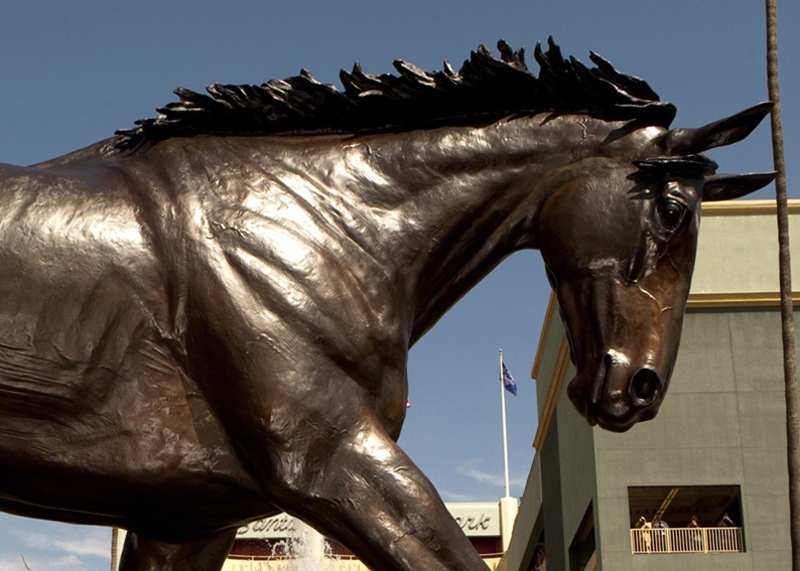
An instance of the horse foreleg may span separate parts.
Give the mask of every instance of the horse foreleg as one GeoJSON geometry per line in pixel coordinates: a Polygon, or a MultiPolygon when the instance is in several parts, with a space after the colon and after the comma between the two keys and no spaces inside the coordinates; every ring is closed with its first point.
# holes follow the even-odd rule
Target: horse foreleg
{"type": "Polygon", "coordinates": [[[387,434],[379,427],[366,427],[361,424],[327,451],[324,459],[317,457],[306,463],[299,473],[295,472],[283,481],[282,508],[307,521],[324,534],[345,544],[370,568],[381,571],[487,571],[487,567],[447,510],[431,483],[387,434]]]}
{"type": "Polygon", "coordinates": [[[192,541],[175,543],[154,540],[134,532],[128,532],[120,562],[119,571],[220,571],[235,539],[236,529],[192,541]]]}

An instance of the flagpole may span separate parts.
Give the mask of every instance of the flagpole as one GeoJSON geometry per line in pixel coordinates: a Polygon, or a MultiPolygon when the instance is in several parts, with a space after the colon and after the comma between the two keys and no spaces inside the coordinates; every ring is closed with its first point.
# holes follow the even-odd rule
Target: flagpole
{"type": "Polygon", "coordinates": [[[503,445],[504,467],[505,498],[511,497],[510,496],[509,469],[506,414],[505,390],[503,376],[503,352],[501,348],[499,351],[499,375],[501,395],[502,421],[503,445]]]}

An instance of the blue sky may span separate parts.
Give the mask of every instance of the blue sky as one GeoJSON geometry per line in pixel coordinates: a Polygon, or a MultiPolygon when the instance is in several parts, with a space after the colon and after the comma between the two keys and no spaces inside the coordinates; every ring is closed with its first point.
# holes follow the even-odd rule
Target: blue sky
{"type": "MultiPolygon", "coordinates": [[[[624,72],[644,77],[662,98],[678,106],[677,126],[697,127],[766,100],[764,6],[761,0],[647,0],[407,1],[401,2],[355,0],[190,2],[154,1],[10,0],[0,19],[0,162],[29,165],[86,146],[155,113],[155,108],[175,99],[171,90],[179,86],[199,90],[211,83],[258,83],[295,74],[305,67],[323,82],[338,83],[338,70],[359,60],[367,73],[392,72],[391,62],[398,57],[426,69],[441,69],[444,59],[458,66],[481,42],[493,49],[500,37],[532,54],[535,43],[552,35],[565,53],[587,62],[590,49],[602,54],[624,72]]],[[[400,442],[448,501],[495,500],[503,494],[497,351],[501,347],[519,386],[519,397],[508,399],[508,414],[512,495],[520,495],[533,455],[532,443],[537,424],[535,386],[529,375],[549,293],[537,252],[515,254],[469,294],[412,350],[409,369],[411,409],[400,442]]],[[[32,569],[107,570],[110,538],[109,530],[45,523],[0,514],[0,571],[22,570],[21,553],[32,569]]],[[[800,24],[798,2],[780,3],[781,87],[789,182],[796,181],[800,146],[800,43],[795,32],[800,24]]],[[[772,168],[768,128],[762,127],[744,143],[711,153],[725,172],[766,171],[772,168]]],[[[758,196],[771,197],[771,186],[758,196]]]]}

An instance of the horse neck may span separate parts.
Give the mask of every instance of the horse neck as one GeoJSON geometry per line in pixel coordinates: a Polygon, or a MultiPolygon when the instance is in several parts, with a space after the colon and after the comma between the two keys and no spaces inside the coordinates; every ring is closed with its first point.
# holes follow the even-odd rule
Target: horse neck
{"type": "MultiPolygon", "coordinates": [[[[353,137],[326,136],[282,138],[175,140],[165,157],[175,157],[175,145],[195,169],[205,169],[203,180],[217,180],[206,209],[213,209],[218,228],[236,227],[242,219],[240,205],[245,204],[249,216],[260,217],[295,228],[294,237],[311,248],[318,238],[338,241],[336,249],[349,256],[353,283],[360,283],[365,303],[379,291],[382,306],[393,305],[400,312],[412,344],[462,296],[514,250],[539,247],[536,223],[540,207],[550,192],[571,178],[582,157],[597,156],[597,149],[616,124],[575,116],[544,121],[541,116],[499,122],[483,127],[451,127],[396,134],[353,137]],[[231,163],[240,165],[232,177],[226,170],[231,163]],[[230,212],[218,206],[220,201],[231,205],[230,212]]],[[[247,231],[228,239],[246,239],[247,231]]],[[[247,245],[248,252],[255,252],[259,246],[247,245]]],[[[192,195],[194,184],[186,188],[192,195]]]]}
{"type": "Polygon", "coordinates": [[[571,172],[583,157],[596,156],[598,147],[612,129],[621,125],[580,117],[563,117],[546,122],[539,116],[500,122],[481,128],[452,128],[413,132],[387,140],[386,145],[371,145],[366,140],[364,149],[373,160],[368,161],[375,180],[390,181],[391,189],[381,209],[386,225],[382,234],[386,236],[383,248],[396,268],[397,279],[412,311],[411,343],[415,342],[459,299],[511,253],[521,249],[538,247],[537,219],[540,207],[552,191],[574,176],[571,172]]]}

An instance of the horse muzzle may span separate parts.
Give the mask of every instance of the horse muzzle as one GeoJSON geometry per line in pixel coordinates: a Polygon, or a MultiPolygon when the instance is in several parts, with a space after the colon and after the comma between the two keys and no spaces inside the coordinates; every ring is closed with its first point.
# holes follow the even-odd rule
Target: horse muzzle
{"type": "Polygon", "coordinates": [[[633,365],[626,355],[616,351],[610,350],[591,367],[577,375],[568,385],[568,396],[578,410],[590,423],[615,432],[625,432],[638,422],[649,420],[655,417],[667,387],[668,373],[659,372],[657,367],[650,364],[639,366],[633,365]]]}

